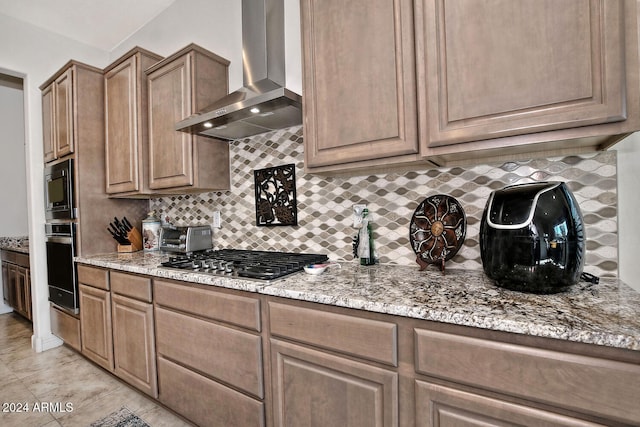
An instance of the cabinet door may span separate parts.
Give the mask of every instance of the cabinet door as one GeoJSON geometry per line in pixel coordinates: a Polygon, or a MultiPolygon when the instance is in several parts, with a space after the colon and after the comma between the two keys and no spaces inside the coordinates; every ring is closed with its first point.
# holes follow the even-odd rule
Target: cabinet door
{"type": "Polygon", "coordinates": [[[412,2],[404,0],[358,0],[346,2],[339,0],[302,0],[301,4],[302,36],[303,46],[305,165],[311,168],[418,153],[413,12],[412,2]]]}
{"type": "Polygon", "coordinates": [[[109,194],[132,191],[137,191],[140,187],[138,170],[139,166],[139,156],[137,132],[137,107],[138,103],[136,77],[138,72],[137,67],[137,58],[134,56],[108,72],[105,76],[105,98],[106,190],[109,194]]]}
{"type": "Polygon", "coordinates": [[[160,189],[193,185],[194,180],[193,167],[193,140],[191,135],[186,133],[175,130],[175,124],[191,114],[191,59],[190,55],[185,55],[156,70],[148,76],[149,104],[149,187],[153,189],[160,189]]]}
{"type": "Polygon", "coordinates": [[[474,0],[420,0],[418,10],[418,74],[425,77],[418,90],[422,139],[428,148],[488,139],[621,121],[626,120],[624,22],[623,1],[584,0],[521,0],[508,2],[493,0],[479,2],[474,0]]]}
{"type": "Polygon", "coordinates": [[[55,150],[55,136],[56,132],[55,123],[55,108],[54,104],[55,94],[54,95],[55,84],[51,84],[42,91],[42,104],[43,126],[43,144],[44,162],[49,162],[54,160],[57,158],[55,150]]]}
{"type": "Polygon", "coordinates": [[[553,426],[592,427],[602,425],[550,412],[458,390],[453,388],[416,380],[416,427],[460,427],[467,426],[471,427],[486,426],[553,426]]]}
{"type": "Polygon", "coordinates": [[[18,295],[17,266],[9,263],[8,268],[8,272],[9,294],[9,305],[17,311],[18,307],[18,295]]]}
{"type": "Polygon", "coordinates": [[[113,293],[112,298],[113,341],[114,351],[114,373],[135,387],[154,397],[158,397],[153,315],[153,304],[142,302],[113,293]]]}
{"type": "Polygon", "coordinates": [[[110,292],[81,284],[79,286],[79,292],[81,335],[81,342],[82,354],[104,368],[113,371],[113,346],[112,331],[111,308],[110,292]]]}
{"type": "Polygon", "coordinates": [[[3,299],[5,304],[11,306],[11,293],[12,293],[10,284],[9,269],[9,264],[2,262],[1,268],[2,270],[2,277],[3,295],[3,299]]]}
{"type": "Polygon", "coordinates": [[[313,426],[343,426],[347,427],[384,426],[398,426],[398,377],[396,373],[362,363],[272,339],[271,339],[273,403],[275,425],[296,427],[313,426]]]}
{"type": "Polygon", "coordinates": [[[54,140],[56,157],[60,157],[74,152],[74,123],[73,100],[73,68],[69,68],[66,72],[56,79],[55,84],[56,87],[54,100],[55,136],[54,140]]]}
{"type": "Polygon", "coordinates": [[[29,270],[22,267],[15,267],[16,293],[16,311],[31,321],[31,298],[29,274],[29,270]]]}

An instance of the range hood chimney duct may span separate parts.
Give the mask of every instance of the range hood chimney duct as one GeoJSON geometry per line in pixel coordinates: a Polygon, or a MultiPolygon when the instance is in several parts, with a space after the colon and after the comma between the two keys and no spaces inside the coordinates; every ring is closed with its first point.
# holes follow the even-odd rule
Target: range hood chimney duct
{"type": "Polygon", "coordinates": [[[243,87],[222,98],[200,112],[176,124],[176,130],[222,139],[233,140],[301,124],[302,120],[302,100],[301,96],[285,88],[284,4],[284,0],[242,0],[243,87]]]}

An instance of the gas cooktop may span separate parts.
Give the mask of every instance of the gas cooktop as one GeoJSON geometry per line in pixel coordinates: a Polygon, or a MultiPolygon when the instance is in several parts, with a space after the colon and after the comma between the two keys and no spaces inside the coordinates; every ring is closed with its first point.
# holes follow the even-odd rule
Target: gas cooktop
{"type": "Polygon", "coordinates": [[[328,256],[321,254],[313,254],[267,251],[239,250],[230,249],[216,250],[210,249],[196,252],[171,256],[168,261],[162,263],[161,267],[235,278],[254,280],[268,283],[273,280],[280,279],[303,270],[304,265],[327,262],[328,256]]]}

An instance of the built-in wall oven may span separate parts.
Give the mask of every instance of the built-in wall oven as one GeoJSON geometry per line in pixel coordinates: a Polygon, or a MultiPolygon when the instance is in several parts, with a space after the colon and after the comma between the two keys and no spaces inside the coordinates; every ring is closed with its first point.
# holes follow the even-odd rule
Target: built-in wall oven
{"type": "Polygon", "coordinates": [[[76,268],[74,262],[74,257],[76,253],[75,228],[76,224],[72,222],[66,222],[62,223],[49,223],[45,224],[46,241],[47,273],[49,292],[49,301],[63,309],[70,311],[76,314],[79,313],[79,306],[78,289],[76,268]]]}
{"type": "Polygon", "coordinates": [[[56,220],[71,220],[75,217],[73,188],[74,190],[73,175],[73,159],[66,159],[64,161],[45,167],[44,175],[45,179],[45,217],[47,221],[56,220]]]}

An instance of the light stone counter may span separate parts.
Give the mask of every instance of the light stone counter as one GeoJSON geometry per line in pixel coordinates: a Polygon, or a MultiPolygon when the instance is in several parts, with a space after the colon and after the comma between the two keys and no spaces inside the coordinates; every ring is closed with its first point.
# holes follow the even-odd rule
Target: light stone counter
{"type": "Polygon", "coordinates": [[[0,237],[0,249],[9,250],[26,254],[29,254],[29,242],[28,237],[0,237]]]}
{"type": "Polygon", "coordinates": [[[184,272],[156,268],[167,255],[138,253],[131,254],[108,254],[76,259],[80,263],[119,270],[300,300],[427,320],[522,334],[640,351],[640,294],[620,281],[603,278],[597,286],[582,282],[572,287],[569,292],[551,295],[535,295],[516,292],[496,287],[481,271],[447,270],[445,276],[434,268],[421,272],[415,267],[384,265],[362,267],[352,262],[342,263],[342,268],[332,267],[317,277],[301,273],[267,285],[251,281],[211,276],[200,273],[184,272]]]}

